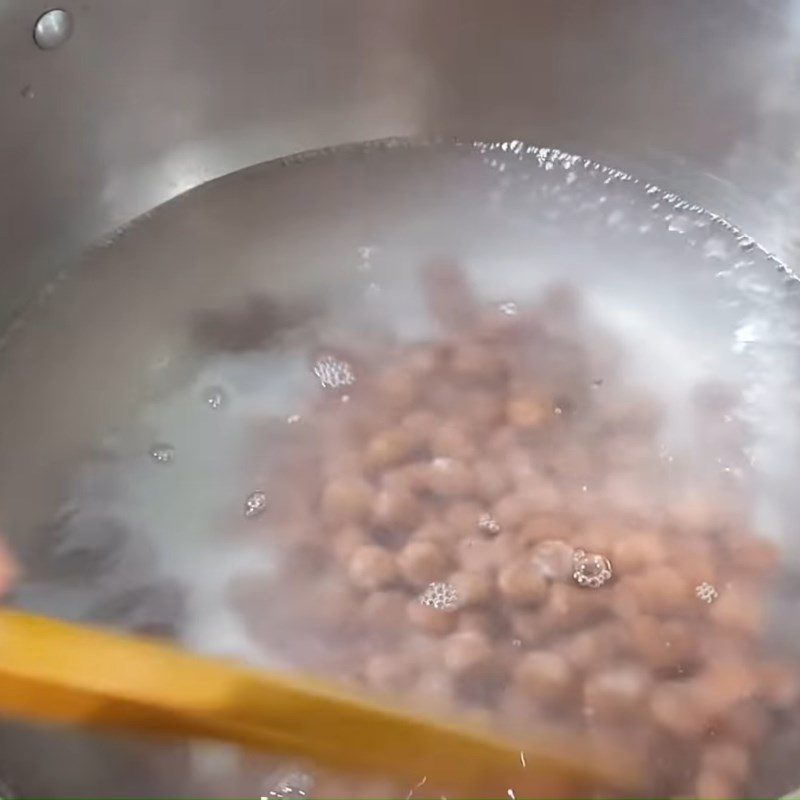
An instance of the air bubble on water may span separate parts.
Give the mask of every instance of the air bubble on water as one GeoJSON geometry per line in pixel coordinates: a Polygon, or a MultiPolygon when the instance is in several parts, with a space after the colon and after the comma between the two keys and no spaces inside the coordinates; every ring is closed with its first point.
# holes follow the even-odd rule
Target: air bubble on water
{"type": "Polygon", "coordinates": [[[501,313],[507,316],[516,316],[518,313],[518,308],[517,304],[513,301],[507,301],[499,304],[498,308],[501,313]]]}
{"type": "Polygon", "coordinates": [[[482,513],[478,520],[478,528],[482,531],[493,535],[498,535],[501,531],[501,527],[498,521],[489,513],[482,513]]]}
{"type": "Polygon", "coordinates": [[[599,588],[609,581],[613,574],[611,563],[609,559],[601,554],[588,553],[581,549],[575,549],[573,556],[573,579],[579,586],[594,589],[599,588]]]}
{"type": "Polygon", "coordinates": [[[350,364],[331,355],[326,355],[317,360],[314,366],[313,371],[319,381],[322,388],[329,389],[335,389],[352,385],[356,379],[350,364]]]}
{"type": "Polygon", "coordinates": [[[298,414],[292,414],[287,417],[286,422],[291,425],[298,423],[302,417],[298,414]]]}
{"type": "Polygon", "coordinates": [[[751,238],[747,236],[741,236],[737,239],[737,243],[740,249],[745,252],[748,252],[752,250],[756,247],[756,242],[751,238]]]}
{"type": "Polygon", "coordinates": [[[175,449],[172,445],[166,444],[156,444],[150,450],[150,456],[156,463],[163,464],[170,464],[174,459],[175,453],[175,449]]]}
{"type": "Polygon", "coordinates": [[[208,389],[204,396],[204,402],[213,410],[217,410],[221,408],[225,405],[227,399],[225,391],[220,387],[215,386],[208,389]]]}
{"type": "Polygon", "coordinates": [[[456,609],[458,605],[458,597],[456,589],[453,585],[445,582],[430,583],[419,599],[420,603],[425,606],[444,611],[452,611],[456,609]]]}
{"type": "Polygon", "coordinates": [[[695,587],[695,595],[702,601],[708,604],[710,604],[718,598],[719,594],[717,589],[711,584],[707,582],[704,582],[695,587]]]}
{"type": "Polygon", "coordinates": [[[265,511],[267,506],[267,498],[265,492],[259,490],[254,491],[246,498],[244,506],[244,513],[245,517],[251,518],[259,515],[265,511]]]}

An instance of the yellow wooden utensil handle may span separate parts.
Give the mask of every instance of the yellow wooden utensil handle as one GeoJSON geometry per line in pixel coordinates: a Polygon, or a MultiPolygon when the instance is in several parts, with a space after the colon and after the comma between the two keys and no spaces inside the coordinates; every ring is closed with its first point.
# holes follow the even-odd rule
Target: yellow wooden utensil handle
{"type": "Polygon", "coordinates": [[[216,739],[282,754],[307,757],[320,764],[348,771],[367,771],[418,779],[425,775],[454,791],[466,791],[474,796],[514,787],[515,796],[580,796],[599,783],[621,789],[634,789],[636,770],[617,754],[590,755],[584,747],[554,739],[523,747],[479,730],[415,716],[407,711],[355,697],[319,682],[239,667],[224,661],[196,656],[166,644],[0,608],[0,715],[152,733],[216,739]]]}

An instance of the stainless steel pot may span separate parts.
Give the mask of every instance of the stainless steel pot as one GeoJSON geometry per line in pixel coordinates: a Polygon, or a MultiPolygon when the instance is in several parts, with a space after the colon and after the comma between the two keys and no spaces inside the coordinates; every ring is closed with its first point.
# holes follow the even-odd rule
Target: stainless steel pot
{"type": "Polygon", "coordinates": [[[0,8],[0,57],[4,74],[0,264],[0,319],[7,320],[30,300],[42,280],[91,242],[170,197],[234,169],[301,150],[392,135],[454,135],[486,139],[514,137],[584,153],[653,180],[668,174],[668,185],[740,224],[782,255],[791,257],[799,119],[797,66],[800,59],[800,5],[794,0],[497,0],[491,4],[474,0],[337,0],[329,2],[262,0],[70,0],[59,5],[71,16],[72,33],[62,45],[42,51],[33,40],[34,25],[47,4],[8,0],[0,8]]]}
{"type": "MultiPolygon", "coordinates": [[[[65,14],[41,17],[53,7],[36,0],[5,0],[0,6],[0,68],[4,77],[0,110],[0,330],[10,324],[52,276],[90,245],[167,199],[230,171],[302,150],[389,136],[455,136],[465,139],[515,138],[578,152],[666,186],[732,220],[791,265],[797,258],[798,171],[800,167],[800,2],[796,0],[345,0],[68,0],[57,5],[65,14]]],[[[164,786],[177,761],[168,754],[138,770],[138,755],[87,739],[52,737],[4,730],[0,747],[27,778],[22,789],[34,795],[146,794],[164,786]],[[58,766],[48,760],[59,750],[58,766]]]]}

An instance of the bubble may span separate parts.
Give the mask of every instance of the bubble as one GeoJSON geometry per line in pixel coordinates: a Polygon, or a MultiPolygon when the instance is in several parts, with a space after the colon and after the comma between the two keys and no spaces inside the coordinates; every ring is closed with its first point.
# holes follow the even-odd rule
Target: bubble
{"type": "Polygon", "coordinates": [[[458,596],[455,587],[451,584],[444,582],[435,582],[429,584],[425,591],[419,598],[422,605],[445,611],[452,611],[456,609],[458,604],[458,596]]]}
{"type": "Polygon", "coordinates": [[[298,423],[301,419],[301,415],[297,414],[290,414],[286,419],[287,424],[293,425],[298,423]]]}
{"type": "Polygon", "coordinates": [[[748,252],[752,250],[756,247],[756,242],[751,238],[747,236],[743,236],[738,239],[738,245],[741,250],[745,252],[748,252]]]}
{"type": "Polygon", "coordinates": [[[498,308],[501,313],[507,316],[516,316],[518,313],[518,307],[516,303],[512,301],[507,301],[499,304],[498,308]]]}
{"type": "Polygon", "coordinates": [[[331,355],[327,355],[320,358],[315,364],[313,369],[314,373],[318,379],[322,388],[336,389],[345,386],[351,386],[355,381],[355,376],[351,366],[348,362],[338,359],[331,355]]]}
{"type": "Polygon", "coordinates": [[[482,531],[493,535],[498,535],[501,531],[501,527],[498,521],[488,513],[482,513],[478,520],[478,528],[482,531]]]}
{"type": "Polygon", "coordinates": [[[718,598],[719,594],[716,588],[708,582],[704,582],[695,587],[695,595],[702,601],[708,604],[710,604],[718,598]]]}
{"type": "Polygon", "coordinates": [[[257,489],[246,498],[244,506],[244,515],[249,518],[257,516],[264,512],[267,506],[267,498],[265,492],[257,489]]]}
{"type": "Polygon", "coordinates": [[[223,407],[227,400],[226,394],[222,388],[214,386],[208,389],[204,396],[204,402],[213,410],[217,410],[223,407]]]}
{"type": "Polygon", "coordinates": [[[153,446],[150,450],[150,456],[156,463],[163,464],[169,464],[174,460],[175,452],[175,448],[171,445],[162,443],[153,446]]]}
{"type": "Polygon", "coordinates": [[[613,574],[611,564],[608,558],[600,554],[588,553],[581,549],[576,549],[573,556],[573,579],[579,586],[587,588],[599,588],[610,580],[613,574]]]}

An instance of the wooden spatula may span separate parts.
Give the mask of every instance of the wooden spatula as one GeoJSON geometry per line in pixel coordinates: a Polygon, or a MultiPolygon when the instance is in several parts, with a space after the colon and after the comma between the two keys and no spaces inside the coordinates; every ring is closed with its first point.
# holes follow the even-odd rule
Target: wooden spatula
{"type": "Polygon", "coordinates": [[[373,772],[414,780],[427,776],[426,788],[437,786],[474,796],[540,796],[584,796],[599,785],[614,792],[636,792],[638,770],[619,753],[590,751],[583,743],[551,737],[517,744],[476,728],[421,717],[400,708],[369,701],[320,682],[236,666],[224,661],[201,657],[155,641],[67,623],[12,610],[0,609],[0,715],[37,720],[195,738],[210,738],[276,753],[308,758],[321,765],[351,772],[373,772]]]}

